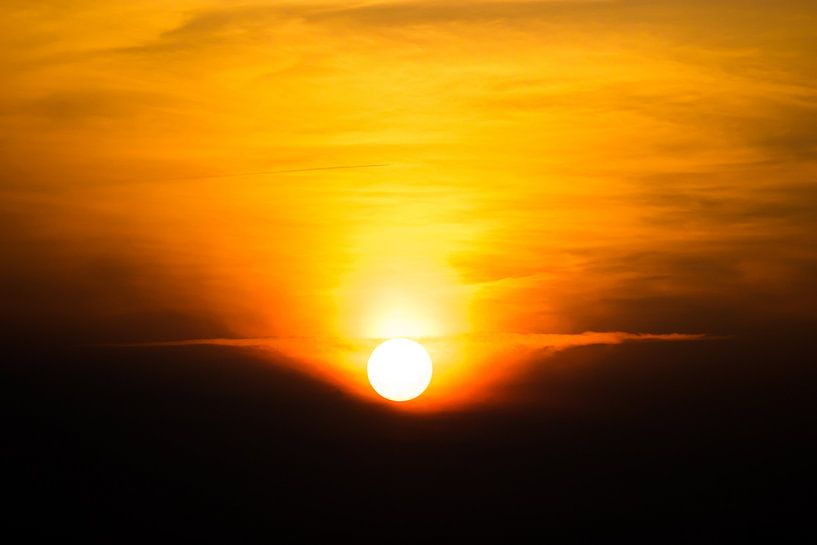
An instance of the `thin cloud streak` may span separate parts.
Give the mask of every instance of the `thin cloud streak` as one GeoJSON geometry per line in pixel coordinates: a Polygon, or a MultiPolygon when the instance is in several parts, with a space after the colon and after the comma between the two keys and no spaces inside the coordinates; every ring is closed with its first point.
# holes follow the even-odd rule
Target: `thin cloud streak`
{"type": "Polygon", "coordinates": [[[268,175],[298,173],[315,172],[338,170],[344,170],[387,167],[392,165],[385,163],[376,163],[374,164],[346,165],[319,167],[289,169],[247,172],[228,174],[218,174],[171,178],[160,180],[149,180],[150,183],[199,180],[220,179],[268,175]]]}
{"type": "MultiPolygon", "coordinates": [[[[544,364],[558,352],[579,347],[633,343],[710,341],[723,338],[700,334],[664,334],[613,332],[587,332],[579,334],[490,334],[418,339],[430,354],[434,363],[433,385],[412,408],[419,410],[437,410],[445,408],[465,407],[488,402],[503,391],[502,385],[516,375],[544,364]]],[[[124,349],[157,349],[179,347],[222,347],[252,351],[268,359],[271,365],[283,365],[297,372],[334,385],[363,399],[377,399],[368,383],[366,371],[367,360],[372,351],[383,339],[326,338],[301,336],[254,338],[208,338],[153,342],[107,344],[124,349]]]]}
{"type": "MultiPolygon", "coordinates": [[[[521,346],[528,348],[555,348],[594,345],[614,345],[626,342],[639,342],[662,341],[676,342],[725,339],[729,337],[700,334],[671,333],[667,334],[619,332],[584,332],[577,334],[521,334],[467,335],[455,337],[479,343],[485,342],[521,346]]],[[[340,346],[348,345],[350,341],[346,339],[338,339],[304,336],[282,336],[280,337],[187,339],[168,341],[152,341],[125,343],[109,343],[104,346],[136,347],[187,346],[205,345],[247,347],[264,347],[286,342],[303,341],[336,343],[340,346]]],[[[426,338],[432,342],[445,342],[446,338],[426,338]]],[[[383,339],[366,339],[366,341],[378,341],[383,339]]]]}

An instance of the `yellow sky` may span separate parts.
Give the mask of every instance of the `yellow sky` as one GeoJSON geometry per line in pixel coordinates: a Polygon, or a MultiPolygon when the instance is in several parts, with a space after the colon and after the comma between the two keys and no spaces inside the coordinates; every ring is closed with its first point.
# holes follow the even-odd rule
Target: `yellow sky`
{"type": "Polygon", "coordinates": [[[98,340],[172,340],[213,336],[444,336],[458,334],[579,333],[586,330],[731,333],[766,320],[810,317],[815,304],[817,169],[817,57],[812,46],[817,10],[813,1],[698,1],[406,2],[60,1],[7,3],[0,27],[0,157],[6,294],[14,327],[67,332],[98,340]]]}

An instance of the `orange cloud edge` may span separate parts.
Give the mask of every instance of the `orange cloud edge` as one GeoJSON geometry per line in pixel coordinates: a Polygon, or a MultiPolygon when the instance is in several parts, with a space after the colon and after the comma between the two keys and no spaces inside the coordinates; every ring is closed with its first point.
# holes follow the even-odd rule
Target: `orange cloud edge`
{"type": "Polygon", "coordinates": [[[499,394],[502,383],[518,376],[533,365],[540,364],[554,353],[571,348],[596,345],[617,345],[636,342],[685,342],[723,339],[724,337],[704,334],[608,332],[589,331],[577,334],[523,333],[468,335],[416,338],[428,351],[434,363],[434,377],[428,390],[417,399],[403,403],[388,402],[377,395],[368,383],[366,369],[369,354],[384,339],[293,336],[286,337],[226,338],[208,338],[168,341],[115,344],[119,347],[156,347],[217,346],[251,350],[274,365],[284,365],[296,371],[331,384],[345,392],[367,402],[383,404],[400,411],[430,411],[453,410],[487,404],[510,402],[499,394]]]}

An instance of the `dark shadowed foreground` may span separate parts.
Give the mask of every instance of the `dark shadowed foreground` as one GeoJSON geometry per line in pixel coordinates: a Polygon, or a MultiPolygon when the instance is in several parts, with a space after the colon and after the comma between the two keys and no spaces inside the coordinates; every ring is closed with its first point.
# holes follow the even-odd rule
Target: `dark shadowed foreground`
{"type": "Polygon", "coordinates": [[[223,347],[17,349],[2,367],[3,489],[10,506],[4,511],[5,528],[20,526],[28,537],[77,538],[84,542],[133,543],[176,541],[231,543],[278,541],[281,537],[396,541],[447,536],[495,541],[523,535],[570,541],[722,542],[763,532],[781,543],[812,533],[814,498],[811,477],[815,451],[808,444],[815,431],[813,349],[804,343],[782,338],[576,348],[535,364],[532,373],[507,386],[520,404],[457,413],[413,415],[361,403],[325,385],[281,369],[249,351],[223,347]]]}

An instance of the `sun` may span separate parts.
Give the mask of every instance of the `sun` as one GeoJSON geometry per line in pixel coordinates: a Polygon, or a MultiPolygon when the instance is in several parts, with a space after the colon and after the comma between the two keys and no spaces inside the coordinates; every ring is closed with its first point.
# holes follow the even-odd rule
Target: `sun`
{"type": "Polygon", "coordinates": [[[432,377],[432,363],[428,352],[417,342],[402,338],[395,338],[386,341],[377,346],[370,356],[368,362],[368,378],[375,391],[384,398],[399,402],[411,400],[421,395],[429,385],[432,377]]]}

